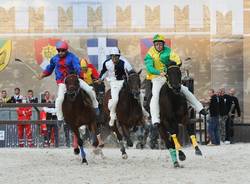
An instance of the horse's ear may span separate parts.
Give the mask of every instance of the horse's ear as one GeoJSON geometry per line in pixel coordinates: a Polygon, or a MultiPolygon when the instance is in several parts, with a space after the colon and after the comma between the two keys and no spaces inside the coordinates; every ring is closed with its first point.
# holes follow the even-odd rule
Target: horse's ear
{"type": "Polygon", "coordinates": [[[176,64],[176,62],[169,60],[169,64],[168,62],[167,67],[171,66],[175,66],[176,64]]]}
{"type": "Polygon", "coordinates": [[[141,68],[139,72],[136,73],[139,75],[141,74],[142,70],[141,68]]]}

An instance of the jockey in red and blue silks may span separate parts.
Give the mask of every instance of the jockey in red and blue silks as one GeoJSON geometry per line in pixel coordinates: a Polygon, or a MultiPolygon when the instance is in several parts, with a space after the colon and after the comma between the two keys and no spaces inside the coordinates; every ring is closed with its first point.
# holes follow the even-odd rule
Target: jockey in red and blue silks
{"type": "MultiPolygon", "coordinates": [[[[55,69],[55,73],[56,81],[58,85],[58,91],[57,98],[55,102],[55,106],[58,120],[63,120],[62,105],[64,99],[64,95],[66,91],[66,87],[64,83],[64,79],[70,74],[74,72],[75,73],[79,76],[83,75],[82,74],[82,71],[80,66],[80,62],[77,56],[76,56],[72,53],[68,51],[68,44],[64,41],[60,41],[56,43],[56,48],[58,52],[58,54],[51,58],[50,63],[50,64],[46,66],[46,68],[38,77],[39,80],[52,74],[52,73],[55,69]]],[[[92,87],[90,86],[85,82],[81,79],[79,78],[80,87],[87,92],[91,99],[93,103],[93,106],[96,110],[98,113],[98,103],[96,99],[96,95],[92,87]]]]}

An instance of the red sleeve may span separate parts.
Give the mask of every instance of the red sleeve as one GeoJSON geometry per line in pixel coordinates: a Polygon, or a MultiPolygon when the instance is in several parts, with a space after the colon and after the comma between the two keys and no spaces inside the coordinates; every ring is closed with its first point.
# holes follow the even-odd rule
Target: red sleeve
{"type": "Polygon", "coordinates": [[[88,67],[92,69],[92,77],[96,79],[100,78],[99,77],[99,73],[96,69],[92,64],[88,64],[88,67]]]}

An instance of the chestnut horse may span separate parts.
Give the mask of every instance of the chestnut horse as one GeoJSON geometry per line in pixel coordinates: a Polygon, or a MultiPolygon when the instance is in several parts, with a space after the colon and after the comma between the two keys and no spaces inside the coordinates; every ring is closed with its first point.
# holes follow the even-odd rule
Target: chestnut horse
{"type": "Polygon", "coordinates": [[[81,150],[82,163],[84,163],[88,164],[87,160],[86,159],[86,154],[83,147],[83,142],[81,138],[80,137],[79,129],[82,125],[86,125],[94,135],[93,140],[93,145],[96,149],[98,145],[97,132],[97,126],[96,119],[97,119],[95,110],[92,105],[92,102],[88,94],[82,89],[80,87],[78,76],[74,74],[70,74],[72,75],[67,76],[65,80],[66,90],[65,97],[62,105],[62,109],[64,117],[64,121],[69,125],[72,131],[73,131],[77,138],[77,142],[80,149],[78,147],[74,149],[75,154],[79,154],[81,150]]]}

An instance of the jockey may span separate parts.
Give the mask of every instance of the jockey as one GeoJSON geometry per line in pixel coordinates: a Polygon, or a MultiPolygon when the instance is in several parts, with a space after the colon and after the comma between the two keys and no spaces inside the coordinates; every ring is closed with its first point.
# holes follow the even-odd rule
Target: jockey
{"type": "MultiPolygon", "coordinates": [[[[64,95],[66,91],[66,87],[64,81],[66,77],[70,74],[74,72],[76,72],[78,76],[82,76],[82,71],[80,66],[80,62],[77,56],[76,56],[72,53],[68,51],[68,44],[64,41],[60,41],[56,43],[56,48],[58,52],[58,54],[51,58],[50,63],[50,64],[46,66],[46,68],[37,78],[40,80],[52,74],[52,73],[55,68],[55,75],[56,81],[58,85],[58,92],[57,97],[55,103],[56,112],[58,120],[63,120],[62,105],[64,99],[64,95]]],[[[95,93],[92,87],[90,86],[85,82],[81,79],[79,78],[80,87],[87,92],[91,99],[93,103],[93,107],[95,108],[97,114],[99,113],[98,104],[95,93]]]]}
{"type": "Polygon", "coordinates": [[[93,65],[94,64],[88,63],[89,62],[85,59],[81,59],[80,63],[82,70],[82,74],[81,78],[87,83],[90,85],[92,85],[94,81],[94,80],[98,80],[99,78],[99,73],[93,65]]]}
{"type": "MultiPolygon", "coordinates": [[[[121,54],[119,48],[115,47],[110,50],[110,58],[106,60],[103,64],[103,66],[99,77],[99,81],[103,81],[106,76],[108,78],[107,79],[110,83],[111,94],[111,98],[109,101],[108,105],[110,112],[110,120],[109,125],[112,126],[114,125],[114,121],[116,120],[116,108],[118,101],[119,93],[123,85],[125,76],[126,76],[126,71],[129,72],[133,69],[131,65],[127,60],[125,57],[121,56],[121,54]]],[[[145,112],[145,116],[147,116],[147,113],[143,107],[143,112],[145,112]]]]}
{"type": "MultiPolygon", "coordinates": [[[[165,45],[165,39],[163,35],[157,34],[153,37],[153,43],[154,45],[150,48],[145,57],[144,60],[146,66],[147,74],[147,79],[152,81],[152,98],[150,104],[150,110],[152,119],[152,123],[154,127],[158,127],[159,125],[160,120],[159,105],[159,96],[161,88],[165,83],[166,81],[166,75],[167,65],[170,61],[174,61],[177,65],[181,66],[181,61],[179,56],[170,48],[165,45]]],[[[206,115],[207,113],[203,107],[202,105],[188,89],[188,88],[182,85],[181,86],[181,92],[184,94],[186,98],[197,111],[201,114],[206,115]]]]}

